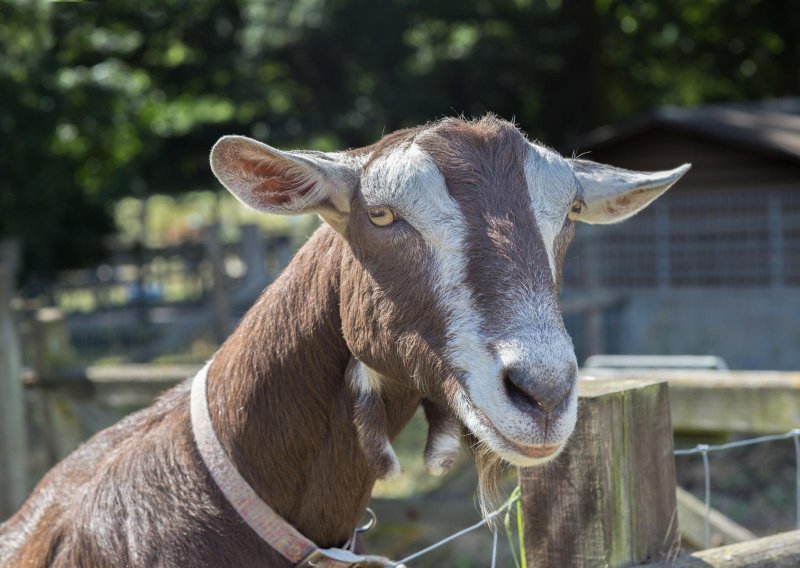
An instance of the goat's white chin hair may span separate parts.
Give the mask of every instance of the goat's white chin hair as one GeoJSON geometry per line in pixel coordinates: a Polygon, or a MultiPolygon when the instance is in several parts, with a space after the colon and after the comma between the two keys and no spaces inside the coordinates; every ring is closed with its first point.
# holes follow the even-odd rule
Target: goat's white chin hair
{"type": "Polygon", "coordinates": [[[558,456],[566,445],[566,439],[555,452],[545,457],[532,457],[513,451],[509,446],[508,442],[502,438],[491,426],[486,425],[484,421],[480,419],[467,401],[467,394],[462,390],[458,390],[455,401],[455,410],[459,418],[468,429],[496,455],[509,464],[519,467],[528,467],[541,465],[546,463],[558,456]]]}

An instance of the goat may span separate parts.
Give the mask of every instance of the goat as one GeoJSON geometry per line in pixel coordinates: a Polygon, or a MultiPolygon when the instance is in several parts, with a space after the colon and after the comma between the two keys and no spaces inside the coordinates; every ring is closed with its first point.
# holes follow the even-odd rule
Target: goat
{"type": "MultiPolygon", "coordinates": [[[[220,182],[245,204],[263,212],[289,214],[315,212],[325,221],[247,314],[202,372],[211,423],[227,456],[258,496],[289,524],[320,546],[341,546],[353,533],[377,478],[393,474],[400,467],[390,443],[422,403],[431,426],[425,459],[432,473],[444,474],[459,448],[464,429],[480,467],[479,494],[491,502],[499,460],[525,467],[551,460],[565,445],[576,421],[577,358],[558,309],[561,266],[576,222],[613,223],[634,215],[675,183],[690,166],[657,173],[632,172],[578,159],[566,159],[527,138],[513,125],[490,115],[478,120],[450,119],[389,134],[372,146],[340,153],[285,152],[244,137],[224,136],[211,151],[211,167],[220,182]]],[[[190,380],[165,393],[157,402],[99,433],[52,469],[17,514],[0,527],[0,563],[4,566],[288,566],[292,564],[260,539],[224,498],[199,453],[190,423],[190,380]]]]}

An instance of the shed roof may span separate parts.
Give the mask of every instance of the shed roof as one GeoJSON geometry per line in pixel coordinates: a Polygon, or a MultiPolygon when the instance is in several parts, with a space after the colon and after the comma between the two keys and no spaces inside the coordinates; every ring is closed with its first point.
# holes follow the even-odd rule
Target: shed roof
{"type": "Polygon", "coordinates": [[[800,161],[800,96],[751,102],[715,104],[692,108],[680,107],[665,107],[628,123],[601,127],[582,137],[580,141],[582,147],[595,148],[620,142],[652,127],[661,126],[689,132],[718,141],[800,161]]]}

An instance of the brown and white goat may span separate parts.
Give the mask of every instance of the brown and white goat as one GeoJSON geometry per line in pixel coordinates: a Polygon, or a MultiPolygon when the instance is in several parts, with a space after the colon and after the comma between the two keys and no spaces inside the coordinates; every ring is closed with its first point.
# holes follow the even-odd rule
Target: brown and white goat
{"type": "MultiPolygon", "coordinates": [[[[367,503],[375,479],[399,468],[390,442],[423,403],[432,428],[425,457],[434,474],[445,471],[465,432],[483,463],[482,490],[489,492],[493,459],[527,467],[552,459],[566,443],[576,421],[576,357],[558,310],[559,274],[576,222],[611,223],[630,217],[674,184],[689,166],[654,174],[626,171],[581,160],[569,160],[526,139],[514,125],[490,116],[477,121],[451,119],[388,135],[371,147],[341,153],[283,152],[244,137],[223,137],[211,152],[212,169],[221,182],[242,201],[260,211],[291,214],[315,211],[326,221],[255,304],[206,368],[208,403],[215,431],[234,464],[263,500],[294,527],[321,546],[340,546],[350,537],[367,503]]],[[[0,527],[1,566],[283,566],[288,564],[252,532],[224,499],[200,459],[190,428],[189,381],[163,395],[156,403],[100,433],[53,468],[17,514],[0,527]]]]}

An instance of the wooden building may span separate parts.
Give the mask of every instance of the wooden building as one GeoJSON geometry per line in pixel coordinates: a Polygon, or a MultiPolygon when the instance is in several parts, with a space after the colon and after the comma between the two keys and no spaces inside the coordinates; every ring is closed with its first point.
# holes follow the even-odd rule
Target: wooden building
{"type": "Polygon", "coordinates": [[[581,227],[565,267],[564,303],[579,353],[709,354],[722,356],[732,367],[800,369],[800,98],[662,110],[625,125],[600,128],[582,138],[577,153],[596,161],[639,170],[668,169],[690,161],[694,167],[680,183],[639,216],[613,227],[581,227]]]}

